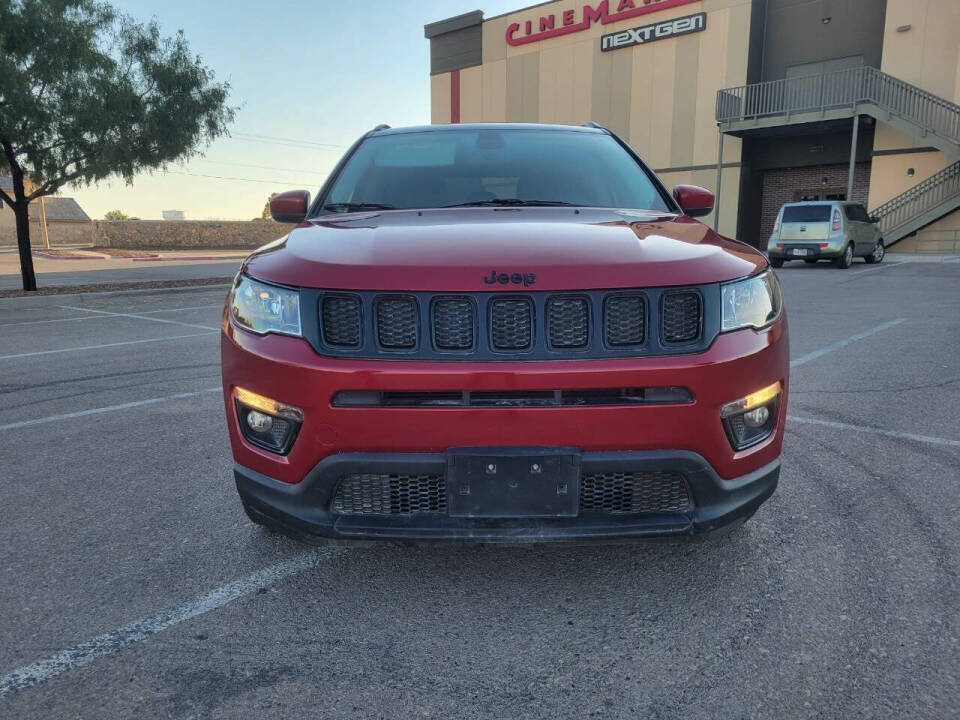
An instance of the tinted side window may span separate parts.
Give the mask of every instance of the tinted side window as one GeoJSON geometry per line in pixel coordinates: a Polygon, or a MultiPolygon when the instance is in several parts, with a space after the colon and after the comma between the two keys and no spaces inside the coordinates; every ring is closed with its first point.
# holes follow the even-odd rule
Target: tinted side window
{"type": "Polygon", "coordinates": [[[869,217],[865,208],[861,205],[845,205],[845,212],[848,219],[859,222],[869,222],[869,217]]]}

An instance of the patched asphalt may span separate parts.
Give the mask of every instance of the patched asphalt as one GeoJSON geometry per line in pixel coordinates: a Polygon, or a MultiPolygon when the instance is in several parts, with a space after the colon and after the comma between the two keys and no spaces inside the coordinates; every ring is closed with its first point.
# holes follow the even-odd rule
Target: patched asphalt
{"type": "Polygon", "coordinates": [[[960,708],[960,529],[960,447],[871,433],[869,427],[960,442],[960,263],[891,265],[875,269],[858,262],[850,271],[791,263],[782,270],[794,359],[837,344],[839,348],[793,368],[790,415],[857,426],[858,430],[788,422],[780,489],[749,523],[729,535],[690,545],[558,546],[503,548],[458,546],[307,548],[249,524],[236,498],[220,395],[217,333],[225,288],[0,300],[0,428],[0,661],[0,678],[73,648],[75,654],[43,668],[35,683],[0,692],[0,717],[322,717],[377,718],[420,717],[949,718],[960,708]],[[131,623],[186,606],[199,614],[138,639],[116,633],[131,623]],[[309,568],[251,591],[251,576],[307,553],[309,568]],[[76,649],[100,637],[96,656],[79,663],[76,649]],[[851,338],[900,319],[896,324],[844,345],[851,338]],[[236,590],[237,598],[217,604],[224,588],[236,590]]]}

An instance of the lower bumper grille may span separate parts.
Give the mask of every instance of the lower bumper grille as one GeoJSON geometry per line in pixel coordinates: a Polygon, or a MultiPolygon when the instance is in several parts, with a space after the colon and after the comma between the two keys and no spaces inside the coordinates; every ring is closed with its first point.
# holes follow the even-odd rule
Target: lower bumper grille
{"type": "Polygon", "coordinates": [[[583,475],[581,479],[580,510],[597,510],[614,514],[626,514],[672,512],[684,512],[693,508],[686,479],[680,473],[662,472],[608,472],[583,475]]]}
{"type": "Polygon", "coordinates": [[[446,489],[443,477],[439,475],[377,474],[356,474],[346,476],[341,480],[331,507],[332,511],[343,514],[384,515],[427,513],[446,513],[446,489]]]}
{"type": "MultiPolygon", "coordinates": [[[[618,515],[653,513],[679,513],[691,510],[693,506],[687,481],[682,474],[670,472],[607,472],[603,473],[586,473],[581,476],[580,511],[598,511],[618,515]]],[[[447,510],[445,481],[443,475],[373,474],[355,474],[342,477],[331,506],[332,512],[353,515],[407,515],[423,513],[446,514],[447,510]]]]}

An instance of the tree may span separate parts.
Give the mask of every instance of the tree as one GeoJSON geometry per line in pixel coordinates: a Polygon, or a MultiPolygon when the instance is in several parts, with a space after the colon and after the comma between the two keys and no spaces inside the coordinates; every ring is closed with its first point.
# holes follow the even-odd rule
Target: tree
{"type": "Polygon", "coordinates": [[[272,216],[270,210],[270,202],[278,193],[271,193],[266,203],[259,219],[265,221],[272,221],[272,216]]]}
{"type": "Polygon", "coordinates": [[[157,169],[191,156],[224,133],[235,112],[227,103],[229,84],[216,82],[213,72],[191,53],[182,32],[163,38],[155,21],[142,25],[97,0],[0,0],[0,170],[9,169],[13,182],[12,197],[0,189],[0,197],[14,209],[24,290],[36,290],[29,234],[28,203],[71,183],[88,184],[117,174],[130,184],[137,173],[157,169]]]}
{"type": "Polygon", "coordinates": [[[120,221],[132,219],[129,216],[119,209],[115,209],[107,212],[104,216],[104,219],[110,221],[120,221]]]}

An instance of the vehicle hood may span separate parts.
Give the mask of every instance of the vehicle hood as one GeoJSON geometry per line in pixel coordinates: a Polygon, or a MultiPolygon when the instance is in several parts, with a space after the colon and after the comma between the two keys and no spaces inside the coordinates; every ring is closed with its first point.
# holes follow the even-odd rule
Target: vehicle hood
{"type": "Polygon", "coordinates": [[[256,251],[244,263],[243,272],[267,282],[311,288],[396,291],[579,290],[705,284],[745,277],[767,266],[765,256],[749,246],[722,237],[692,218],[670,214],[599,209],[547,208],[472,208],[346,214],[309,220],[297,226],[287,236],[256,251]],[[484,281],[494,273],[535,275],[534,283],[491,284],[484,281]]]}

